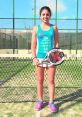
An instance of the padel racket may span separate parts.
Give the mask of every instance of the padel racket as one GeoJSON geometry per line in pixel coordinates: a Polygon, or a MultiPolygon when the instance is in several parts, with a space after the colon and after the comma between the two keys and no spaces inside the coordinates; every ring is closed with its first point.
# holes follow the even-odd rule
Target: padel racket
{"type": "Polygon", "coordinates": [[[41,60],[40,59],[40,64],[37,66],[45,67],[49,67],[54,65],[55,66],[60,65],[64,60],[64,52],[60,49],[53,49],[51,50],[47,53],[45,58],[41,60]]]}

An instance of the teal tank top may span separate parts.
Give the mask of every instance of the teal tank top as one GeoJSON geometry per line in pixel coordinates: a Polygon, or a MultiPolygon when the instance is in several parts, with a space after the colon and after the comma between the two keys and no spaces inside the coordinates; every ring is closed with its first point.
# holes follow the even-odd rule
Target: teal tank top
{"type": "Polygon", "coordinates": [[[53,48],[54,48],[54,33],[55,35],[53,25],[50,25],[50,28],[47,30],[42,30],[40,25],[38,25],[38,28],[36,36],[37,38],[37,45],[36,54],[37,58],[45,58],[47,52],[53,48]]]}

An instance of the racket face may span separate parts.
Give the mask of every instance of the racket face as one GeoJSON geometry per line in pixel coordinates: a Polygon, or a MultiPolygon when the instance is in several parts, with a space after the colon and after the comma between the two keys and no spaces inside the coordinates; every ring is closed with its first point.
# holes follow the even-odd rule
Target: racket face
{"type": "Polygon", "coordinates": [[[56,50],[58,51],[53,52],[52,51],[49,55],[50,62],[55,63],[55,64],[59,62],[62,62],[64,55],[64,53],[60,51],[56,50]]]}
{"type": "Polygon", "coordinates": [[[56,66],[60,64],[64,61],[64,54],[62,50],[60,49],[53,49],[49,51],[46,56],[44,60],[40,62],[42,64],[38,65],[44,67],[49,67],[55,65],[56,66]]]}

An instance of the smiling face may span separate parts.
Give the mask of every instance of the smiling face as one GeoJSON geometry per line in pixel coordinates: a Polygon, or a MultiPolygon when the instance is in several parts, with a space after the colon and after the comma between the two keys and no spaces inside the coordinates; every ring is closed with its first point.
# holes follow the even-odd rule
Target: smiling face
{"type": "Polygon", "coordinates": [[[41,12],[40,17],[42,21],[42,22],[47,23],[49,23],[50,17],[51,16],[49,11],[47,9],[43,9],[41,12]]]}

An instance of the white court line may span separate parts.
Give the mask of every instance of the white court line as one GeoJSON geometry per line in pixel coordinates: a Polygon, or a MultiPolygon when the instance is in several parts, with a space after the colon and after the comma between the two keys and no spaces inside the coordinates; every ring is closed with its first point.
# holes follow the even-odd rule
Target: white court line
{"type": "Polygon", "coordinates": [[[36,111],[36,117],[40,117],[40,112],[42,111],[36,111]]]}

